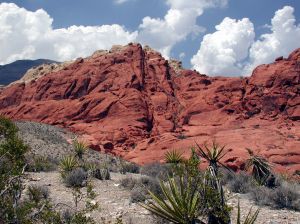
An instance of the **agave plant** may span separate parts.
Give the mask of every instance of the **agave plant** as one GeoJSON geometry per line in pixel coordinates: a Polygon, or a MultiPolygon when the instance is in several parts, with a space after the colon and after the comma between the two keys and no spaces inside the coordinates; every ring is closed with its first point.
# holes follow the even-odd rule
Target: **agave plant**
{"type": "Polygon", "coordinates": [[[80,141],[76,139],[73,142],[73,147],[75,151],[76,156],[80,159],[82,159],[84,153],[88,148],[85,143],[80,141]]]}
{"type": "Polygon", "coordinates": [[[256,155],[255,156],[253,152],[251,149],[247,148],[248,154],[249,152],[249,159],[247,159],[245,166],[246,170],[250,170],[253,177],[258,183],[258,184],[262,185],[265,184],[266,181],[269,176],[270,176],[271,172],[271,166],[266,159],[260,156],[256,155]]]}
{"type": "Polygon", "coordinates": [[[252,215],[251,212],[251,208],[247,215],[245,220],[244,221],[244,222],[241,221],[241,217],[240,204],[238,200],[238,208],[237,219],[236,224],[254,224],[257,219],[259,213],[259,209],[257,209],[252,215]]]}
{"type": "Polygon", "coordinates": [[[201,212],[201,196],[197,189],[197,183],[194,182],[195,178],[189,178],[186,180],[182,175],[176,182],[174,178],[169,178],[166,184],[161,182],[160,184],[163,194],[162,196],[156,195],[150,191],[149,192],[152,199],[148,204],[141,204],[141,206],[145,208],[160,217],[171,222],[179,224],[193,224],[200,221],[197,218],[201,212]],[[163,199],[166,198],[166,200],[163,199]]]}
{"type": "Polygon", "coordinates": [[[166,163],[174,164],[178,164],[183,162],[184,160],[183,155],[182,157],[183,153],[178,152],[175,148],[174,150],[166,152],[165,155],[165,159],[166,163]]]}
{"type": "Polygon", "coordinates": [[[64,173],[69,172],[76,168],[78,166],[78,162],[74,156],[66,156],[61,159],[60,164],[59,166],[63,174],[64,173]]]}

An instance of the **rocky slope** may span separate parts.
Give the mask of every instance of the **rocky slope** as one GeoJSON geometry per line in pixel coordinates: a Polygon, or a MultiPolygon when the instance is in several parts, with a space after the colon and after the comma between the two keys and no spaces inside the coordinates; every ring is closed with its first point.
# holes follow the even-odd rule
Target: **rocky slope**
{"type": "Polygon", "coordinates": [[[127,159],[141,164],[163,159],[166,150],[176,148],[186,152],[197,142],[201,144],[214,139],[221,144],[226,144],[229,152],[223,161],[233,168],[241,167],[247,155],[245,148],[250,148],[274,163],[277,170],[287,169],[290,173],[300,169],[300,49],[296,50],[287,58],[278,58],[274,63],[257,67],[250,78],[209,77],[190,70],[183,70],[177,62],[170,63],[159,54],[147,47],[143,48],[138,44],[130,44],[124,47],[115,47],[108,51],[98,51],[89,58],[81,59],[66,65],[60,70],[40,75],[28,82],[17,83],[0,91],[0,113],[15,119],[36,121],[68,128],[82,135],[94,149],[120,155],[127,159]]]}
{"type": "Polygon", "coordinates": [[[7,85],[15,81],[20,79],[25,73],[27,70],[33,67],[38,66],[42,64],[48,64],[55,63],[55,61],[44,59],[39,59],[35,60],[19,60],[9,64],[5,65],[0,65],[0,85],[7,85]]]}

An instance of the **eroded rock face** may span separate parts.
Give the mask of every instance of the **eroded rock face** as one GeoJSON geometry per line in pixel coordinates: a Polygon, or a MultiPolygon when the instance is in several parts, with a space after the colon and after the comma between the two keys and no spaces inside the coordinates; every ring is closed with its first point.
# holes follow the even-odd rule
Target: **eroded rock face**
{"type": "Polygon", "coordinates": [[[221,144],[226,144],[229,152],[223,161],[233,168],[239,169],[247,156],[246,147],[266,157],[275,164],[277,170],[288,169],[291,173],[300,168],[300,49],[293,52],[288,59],[282,58],[269,65],[262,65],[255,69],[252,76],[248,78],[209,77],[190,70],[185,70],[178,66],[172,65],[158,53],[148,48],[144,49],[138,44],[130,44],[124,47],[116,46],[110,51],[100,51],[85,59],[79,59],[57,71],[53,71],[29,82],[17,83],[0,91],[0,113],[15,119],[31,120],[65,127],[80,134],[95,149],[123,156],[124,158],[141,164],[156,161],[163,161],[163,155],[168,149],[177,148],[189,154],[189,148],[197,142],[201,144],[214,139],[221,144]]]}

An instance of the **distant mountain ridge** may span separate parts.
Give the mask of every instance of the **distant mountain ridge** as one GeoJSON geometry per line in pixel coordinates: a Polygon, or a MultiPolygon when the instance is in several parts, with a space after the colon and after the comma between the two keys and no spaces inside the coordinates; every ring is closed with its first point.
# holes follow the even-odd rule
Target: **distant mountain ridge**
{"type": "Polygon", "coordinates": [[[27,70],[33,67],[38,66],[42,64],[48,64],[57,63],[57,62],[52,60],[46,59],[38,59],[36,60],[18,60],[12,63],[4,65],[0,65],[0,85],[7,85],[15,81],[20,79],[25,74],[27,70]]]}

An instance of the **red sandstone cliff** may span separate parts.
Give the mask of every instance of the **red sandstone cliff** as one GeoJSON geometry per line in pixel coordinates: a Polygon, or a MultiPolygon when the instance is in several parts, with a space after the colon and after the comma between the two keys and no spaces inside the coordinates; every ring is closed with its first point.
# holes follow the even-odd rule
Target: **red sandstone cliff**
{"type": "Polygon", "coordinates": [[[235,168],[242,164],[247,154],[245,147],[251,148],[256,152],[266,157],[279,169],[286,168],[292,172],[300,169],[300,49],[293,52],[287,59],[279,58],[272,64],[257,67],[250,78],[209,77],[190,70],[184,70],[174,67],[158,53],[147,48],[143,49],[139,44],[129,44],[128,46],[114,49],[109,52],[99,52],[86,59],[77,59],[74,63],[68,64],[59,70],[25,83],[16,83],[0,91],[0,113],[15,119],[21,119],[41,122],[64,127],[81,134],[95,149],[118,154],[129,160],[139,163],[145,163],[162,159],[167,149],[174,148],[184,150],[188,153],[190,148],[196,141],[201,144],[205,141],[214,139],[221,144],[226,144],[230,152],[225,159],[226,163],[235,168]]]}

